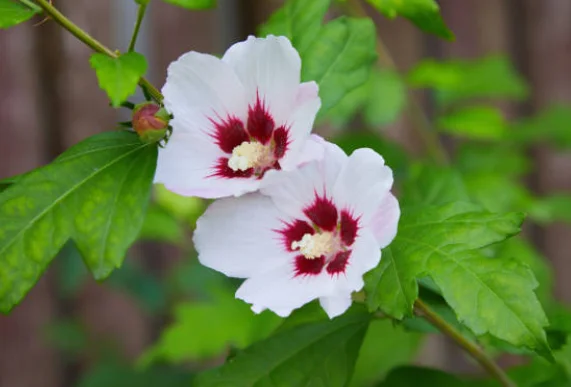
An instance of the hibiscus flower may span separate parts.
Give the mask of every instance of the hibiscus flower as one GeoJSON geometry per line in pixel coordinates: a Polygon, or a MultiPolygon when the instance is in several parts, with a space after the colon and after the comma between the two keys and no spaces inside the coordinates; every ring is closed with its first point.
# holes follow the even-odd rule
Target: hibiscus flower
{"type": "Polygon", "coordinates": [[[317,84],[313,82],[300,83],[301,58],[286,37],[269,36],[265,38],[251,37],[230,47],[221,59],[213,56],[196,52],[187,52],[169,66],[167,80],[162,90],[165,109],[175,117],[170,121],[173,131],[167,143],[159,152],[155,182],[164,184],[168,189],[181,195],[214,198],[239,195],[258,190],[269,170],[292,170],[304,162],[322,157],[323,151],[318,137],[309,135],[320,104],[317,84]]]}
{"type": "Polygon", "coordinates": [[[236,297],[250,303],[256,313],[268,308],[281,316],[287,316],[295,309],[315,299],[319,299],[322,306],[331,318],[342,313],[351,305],[351,293],[364,287],[362,275],[379,264],[381,249],[389,244],[395,236],[400,212],[397,200],[390,192],[393,181],[391,169],[385,165],[382,157],[370,149],[358,149],[349,157],[335,145],[326,143],[323,160],[310,162],[293,171],[267,174],[267,182],[260,192],[233,198],[222,199],[212,204],[198,221],[194,239],[201,263],[229,276],[246,279],[236,293],[236,297]]]}

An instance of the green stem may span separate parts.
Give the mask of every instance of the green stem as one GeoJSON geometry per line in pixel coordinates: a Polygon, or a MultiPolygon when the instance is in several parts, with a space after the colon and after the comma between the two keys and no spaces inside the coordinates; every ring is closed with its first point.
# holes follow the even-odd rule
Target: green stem
{"type": "Polygon", "coordinates": [[[467,339],[457,330],[443,319],[421,300],[417,299],[415,303],[415,308],[417,312],[442,332],[449,337],[459,346],[477,361],[490,375],[494,377],[505,387],[516,387],[516,385],[511,381],[507,375],[478,345],[467,339]]]}
{"type": "MultiPolygon", "coordinates": [[[[46,0],[35,0],[37,4],[43,9],[46,15],[47,15],[81,41],[95,51],[106,55],[113,58],[118,58],[119,54],[113,51],[105,46],[75,24],[64,15],[46,0]]],[[[156,102],[161,103],[163,99],[163,97],[159,90],[143,77],[141,77],[139,81],[139,86],[147,90],[150,95],[154,98],[156,102]]]]}
{"type": "MultiPolygon", "coordinates": [[[[449,159],[447,153],[442,144],[437,133],[432,127],[428,118],[420,105],[410,90],[408,90],[408,107],[409,117],[414,122],[412,126],[424,143],[427,151],[432,159],[438,163],[444,165],[449,164],[449,159]]],[[[386,68],[397,70],[397,66],[393,58],[388,50],[379,36],[377,36],[377,52],[379,56],[379,64],[386,68]]],[[[359,0],[349,0],[346,4],[347,13],[357,17],[369,17],[359,0]]]]}
{"type": "Polygon", "coordinates": [[[41,11],[42,9],[35,4],[30,0],[19,0],[20,2],[21,3],[25,5],[31,9],[36,13],[42,12],[41,11]]]}
{"type": "Polygon", "coordinates": [[[147,3],[140,3],[138,8],[137,17],[137,18],[133,32],[130,43],[128,48],[128,52],[130,52],[134,51],[136,43],[142,22],[143,19],[147,8],[147,3]]]}

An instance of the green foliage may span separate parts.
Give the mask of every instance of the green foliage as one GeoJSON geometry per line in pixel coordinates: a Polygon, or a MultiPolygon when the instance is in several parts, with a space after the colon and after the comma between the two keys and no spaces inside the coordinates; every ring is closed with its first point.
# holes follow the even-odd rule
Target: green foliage
{"type": "Polygon", "coordinates": [[[226,290],[219,290],[211,302],[191,302],[178,305],[175,311],[175,322],[163,332],[157,344],[141,357],[141,363],[145,365],[164,359],[170,363],[179,363],[185,361],[211,358],[221,354],[231,347],[242,349],[254,342],[267,337],[277,326],[281,322],[280,318],[268,311],[256,316],[245,303],[233,297],[233,293],[226,290]]]}
{"type": "Polygon", "coordinates": [[[519,213],[497,214],[488,213],[471,204],[456,202],[444,205],[403,210],[398,234],[391,246],[389,255],[385,253],[380,265],[367,275],[366,288],[369,295],[369,308],[373,310],[378,307],[386,313],[399,319],[410,314],[418,293],[417,277],[430,276],[438,286],[447,302],[455,311],[459,320],[479,336],[488,333],[517,346],[527,347],[549,358],[550,352],[543,328],[548,322],[533,290],[537,287],[537,282],[528,267],[512,259],[485,257],[478,249],[501,241],[517,233],[523,218],[519,213]]]}
{"type": "Polygon", "coordinates": [[[490,56],[482,59],[466,61],[456,60],[441,62],[429,59],[421,61],[409,74],[408,78],[409,84],[413,87],[432,88],[437,91],[437,100],[442,106],[474,98],[495,98],[521,100],[528,96],[529,90],[527,85],[520,75],[516,73],[508,59],[503,56],[490,56]]]}
{"type": "Polygon", "coordinates": [[[149,207],[142,227],[138,239],[175,244],[182,244],[185,238],[185,233],[184,229],[179,221],[164,209],[157,205],[154,204],[149,207]]]}
{"type": "Polygon", "coordinates": [[[380,387],[415,387],[419,386],[419,380],[425,386],[452,387],[466,387],[468,382],[446,372],[434,369],[410,366],[405,366],[394,369],[382,383],[377,386],[380,387]]]}
{"type": "Polygon", "coordinates": [[[454,40],[454,35],[446,26],[440,14],[438,3],[434,0],[366,0],[387,17],[392,19],[398,16],[405,17],[422,30],[436,35],[449,40],[454,40]]]}
{"type": "Polygon", "coordinates": [[[538,114],[530,118],[525,119],[518,122],[513,125],[512,135],[514,139],[524,143],[531,143],[537,141],[544,141],[560,148],[571,148],[571,129],[570,125],[571,119],[571,107],[563,105],[553,105],[542,111],[538,114]]]}
{"type": "Polygon", "coordinates": [[[37,13],[36,10],[30,8],[19,2],[15,0],[0,0],[0,29],[6,29],[26,21],[32,17],[37,13]]]}
{"type": "Polygon", "coordinates": [[[331,387],[344,386],[350,381],[361,344],[370,321],[370,316],[359,308],[354,308],[353,311],[331,320],[304,323],[296,325],[290,329],[283,330],[269,338],[237,354],[232,360],[219,368],[205,372],[196,379],[196,387],[249,387],[255,385],[273,385],[277,380],[282,385],[291,387],[313,385],[319,385],[331,387]]]}
{"type": "Polygon", "coordinates": [[[93,136],[69,149],[51,164],[26,175],[0,194],[0,311],[6,312],[21,299],[35,283],[48,264],[69,238],[74,240],[86,263],[96,279],[103,279],[121,264],[127,248],[135,239],[143,222],[156,162],[156,147],[141,143],[135,134],[126,132],[111,132],[93,136]]]}
{"type": "Polygon", "coordinates": [[[120,362],[107,360],[96,365],[83,376],[76,387],[155,387],[159,386],[164,387],[186,387],[191,385],[191,376],[187,373],[179,370],[163,369],[160,368],[141,371],[120,362]]]}
{"type": "Polygon", "coordinates": [[[389,370],[399,365],[403,365],[413,360],[422,342],[422,335],[417,333],[406,332],[402,327],[396,326],[392,321],[388,320],[375,320],[371,322],[369,326],[359,353],[353,377],[350,386],[357,387],[367,385],[382,379],[389,370]]]}
{"type": "Polygon", "coordinates": [[[331,0],[315,0],[311,1],[301,0],[289,0],[278,10],[271,16],[267,22],[260,27],[259,32],[259,36],[266,36],[272,34],[278,36],[284,36],[288,37],[303,59],[307,50],[320,32],[322,25],[322,20],[330,5],[331,0]]]}
{"type": "Polygon", "coordinates": [[[362,85],[354,89],[346,95],[328,112],[324,118],[336,126],[341,127],[349,123],[355,114],[360,112],[365,123],[371,126],[382,126],[396,121],[400,116],[407,103],[406,87],[399,73],[393,70],[381,68],[374,68],[371,72],[368,80],[362,85]]]}
{"type": "Polygon", "coordinates": [[[118,58],[112,58],[100,53],[91,54],[90,63],[96,73],[100,87],[106,92],[114,107],[118,107],[131,95],[135,92],[139,79],[143,76],[147,69],[147,62],[143,55],[133,52],[120,55],[118,58]]]}
{"type": "Polygon", "coordinates": [[[319,93],[323,104],[319,113],[322,117],[330,109],[342,100],[345,95],[368,80],[370,70],[376,58],[375,48],[376,34],[374,25],[370,19],[358,19],[343,17],[338,18],[322,26],[321,21],[329,5],[330,1],[321,0],[317,1],[289,0],[281,9],[277,11],[261,29],[260,34],[265,35],[270,34],[287,36],[299,52],[302,60],[302,81],[316,81],[320,88],[319,93]]]}
{"type": "Polygon", "coordinates": [[[163,0],[164,2],[181,7],[192,10],[199,10],[215,8],[217,3],[217,0],[163,0]]]}
{"type": "Polygon", "coordinates": [[[505,137],[507,127],[502,114],[498,109],[488,106],[472,106],[456,110],[446,115],[440,116],[437,121],[437,126],[444,132],[476,140],[499,140],[505,137]]]}

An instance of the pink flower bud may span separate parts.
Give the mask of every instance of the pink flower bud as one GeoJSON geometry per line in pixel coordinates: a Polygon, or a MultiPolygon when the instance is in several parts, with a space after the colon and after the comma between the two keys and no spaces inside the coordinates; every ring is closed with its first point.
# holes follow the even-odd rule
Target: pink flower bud
{"type": "Polygon", "coordinates": [[[151,102],[146,102],[137,105],[133,112],[132,125],[135,130],[143,141],[153,143],[162,140],[165,136],[167,131],[169,120],[169,115],[163,108],[151,102]]]}

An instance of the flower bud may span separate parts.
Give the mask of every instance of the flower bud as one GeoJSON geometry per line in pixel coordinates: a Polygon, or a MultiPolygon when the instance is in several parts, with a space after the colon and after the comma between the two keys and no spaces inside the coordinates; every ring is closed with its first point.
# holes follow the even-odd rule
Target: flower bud
{"type": "Polygon", "coordinates": [[[133,128],[138,134],[142,141],[150,143],[158,142],[164,138],[166,134],[170,117],[169,116],[165,109],[151,102],[146,102],[137,105],[133,111],[132,124],[133,128]]]}

